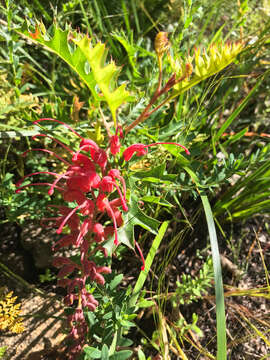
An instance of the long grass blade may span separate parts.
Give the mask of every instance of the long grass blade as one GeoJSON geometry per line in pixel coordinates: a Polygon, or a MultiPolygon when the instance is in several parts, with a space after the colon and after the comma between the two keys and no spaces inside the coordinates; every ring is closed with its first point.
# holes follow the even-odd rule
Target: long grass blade
{"type": "Polygon", "coordinates": [[[132,297],[131,297],[129,305],[132,306],[130,307],[135,306],[141,290],[142,289],[146,279],[149,272],[155,256],[158,250],[160,244],[164,236],[169,223],[170,222],[167,221],[163,222],[154,240],[150,250],[145,261],[145,270],[141,272],[137,281],[134,288],[132,297]]]}
{"type": "Polygon", "coordinates": [[[209,236],[212,254],[215,286],[216,306],[217,335],[217,360],[226,360],[227,358],[226,326],[225,311],[224,294],[222,277],[221,264],[215,225],[211,208],[207,195],[200,190],[200,186],[199,181],[195,173],[189,168],[185,166],[184,168],[191,177],[194,182],[196,183],[198,191],[202,201],[207,222],[209,236]]]}

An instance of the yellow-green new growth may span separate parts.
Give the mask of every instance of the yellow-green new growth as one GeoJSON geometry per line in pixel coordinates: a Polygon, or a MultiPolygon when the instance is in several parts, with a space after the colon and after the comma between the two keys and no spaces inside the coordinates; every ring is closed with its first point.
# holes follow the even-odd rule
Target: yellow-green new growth
{"type": "Polygon", "coordinates": [[[236,56],[240,53],[243,48],[243,44],[239,42],[235,43],[218,44],[218,45],[214,44],[210,46],[209,51],[209,56],[204,48],[202,56],[199,48],[195,50],[195,69],[194,71],[196,76],[200,78],[205,76],[209,77],[220,71],[226,67],[235,60],[236,56]]]}
{"type": "Polygon", "coordinates": [[[116,111],[124,102],[133,100],[128,91],[125,90],[125,83],[118,88],[116,82],[120,69],[112,60],[108,65],[106,62],[107,51],[104,44],[100,42],[93,46],[91,40],[87,35],[83,35],[76,31],[74,31],[68,26],[64,31],[54,24],[50,32],[46,31],[45,27],[41,22],[36,25],[35,32],[30,32],[27,22],[20,28],[15,31],[42,45],[62,58],[79,76],[89,88],[96,102],[106,101],[112,114],[113,121],[116,125],[116,111]]]}
{"type": "Polygon", "coordinates": [[[185,62],[178,59],[176,60],[169,58],[170,63],[173,70],[176,74],[177,78],[181,78],[186,70],[186,66],[189,64],[192,68],[192,62],[193,64],[193,74],[190,78],[186,78],[182,81],[176,84],[173,91],[171,98],[176,96],[184,92],[195,85],[209,77],[219,72],[225,68],[236,59],[237,55],[243,50],[244,44],[240,42],[235,42],[237,43],[215,44],[211,45],[208,52],[204,49],[202,53],[200,49],[194,49],[194,57],[188,56],[185,62]]]}
{"type": "Polygon", "coordinates": [[[113,119],[116,125],[116,111],[118,107],[128,100],[131,100],[130,94],[125,90],[125,84],[123,84],[119,87],[115,89],[114,84],[120,71],[120,68],[116,66],[112,60],[109,64],[105,64],[106,59],[107,55],[107,50],[105,47],[105,45],[100,42],[93,47],[92,48],[91,40],[86,36],[85,36],[77,42],[77,40],[73,40],[75,44],[79,47],[87,60],[90,66],[93,76],[103,95],[111,111],[113,119]]]}

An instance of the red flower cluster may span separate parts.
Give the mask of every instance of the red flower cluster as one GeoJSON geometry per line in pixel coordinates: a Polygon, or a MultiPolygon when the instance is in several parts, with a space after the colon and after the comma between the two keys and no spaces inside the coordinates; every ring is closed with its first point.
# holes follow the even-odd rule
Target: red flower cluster
{"type": "Polygon", "coordinates": [[[76,310],[68,319],[71,328],[70,335],[74,340],[71,352],[75,356],[81,351],[88,329],[83,313],[84,307],[93,312],[98,304],[93,295],[86,291],[85,287],[87,278],[96,283],[103,285],[105,280],[102,274],[110,273],[111,269],[105,266],[99,268],[90,258],[98,251],[102,251],[106,257],[108,252],[102,245],[110,236],[114,235],[114,244],[118,245],[118,239],[117,228],[123,225],[122,211],[128,211],[126,196],[126,183],[119,170],[111,168],[108,159],[109,152],[115,156],[120,150],[120,141],[118,135],[111,136],[110,147],[107,151],[102,149],[92,140],[83,138],[68,125],[60,121],[52,119],[40,119],[34,123],[49,120],[62,124],[80,138],[79,150],[75,152],[56,139],[44,134],[40,134],[36,136],[47,136],[56,142],[70,153],[70,162],[64,159],[52,151],[45,149],[32,149],[25,152],[22,156],[26,156],[29,151],[42,151],[54,156],[67,166],[66,171],[61,174],[50,172],[37,172],[27,175],[18,182],[16,192],[20,192],[24,188],[37,185],[49,185],[48,195],[52,195],[56,189],[61,192],[64,201],[68,203],[76,203],[75,207],[53,205],[49,206],[57,211],[58,216],[41,219],[43,223],[46,221],[53,222],[57,228],[56,233],[61,234],[65,226],[69,228],[69,234],[64,236],[54,244],[53,249],[58,250],[64,247],[74,246],[80,250],[80,266],[66,257],[58,257],[54,259],[53,265],[60,269],[58,273],[58,285],[67,288],[67,294],[64,300],[66,305],[71,306],[76,303],[76,310]],[[23,185],[24,180],[39,174],[46,174],[55,177],[53,182],[43,183],[39,182],[23,185]],[[108,223],[108,218],[111,219],[111,224],[105,226],[102,224],[104,217],[108,223]],[[87,154],[81,154],[82,150],[87,154]]]}
{"type": "MultiPolygon", "coordinates": [[[[29,186],[44,185],[49,186],[48,194],[52,195],[56,189],[61,192],[64,202],[76,204],[72,207],[66,206],[50,205],[51,209],[56,209],[57,216],[43,219],[43,222],[48,221],[55,224],[57,233],[61,234],[65,226],[69,228],[69,233],[56,242],[53,247],[54,251],[60,248],[74,246],[80,250],[80,265],[65,257],[58,257],[54,259],[54,266],[60,269],[57,276],[59,285],[67,289],[67,294],[65,298],[65,304],[69,306],[76,304],[76,308],[73,314],[68,318],[71,329],[70,334],[74,341],[71,351],[71,358],[80,352],[88,329],[82,310],[86,308],[94,312],[98,304],[93,295],[87,292],[85,288],[87,278],[103,286],[105,280],[103,275],[112,272],[107,266],[99,267],[89,259],[98,251],[102,251],[107,257],[107,251],[102,245],[110,236],[114,236],[114,245],[119,245],[117,229],[123,225],[123,218],[122,213],[128,211],[125,181],[118,169],[112,168],[108,160],[109,154],[116,156],[120,151],[121,144],[119,139],[123,136],[121,128],[117,128],[116,135],[111,136],[108,149],[102,150],[93,140],[84,138],[68,125],[58,120],[47,118],[38,120],[35,124],[45,121],[53,121],[63,125],[74,133],[80,140],[79,149],[74,151],[58,140],[48,135],[40,134],[33,137],[48,137],[54,141],[70,154],[70,160],[65,160],[54,152],[46,149],[32,149],[25,152],[22,156],[26,156],[29,151],[42,151],[54,156],[67,166],[66,171],[60,174],[52,172],[37,172],[27,175],[16,184],[18,188],[16,193],[29,186]],[[25,179],[40,174],[48,174],[56,179],[52,182],[41,182],[22,185],[25,179]],[[111,224],[104,226],[104,220],[108,223],[108,218],[111,219],[111,224]]],[[[172,144],[182,147],[188,155],[188,150],[182,145],[162,142],[148,145],[140,144],[134,144],[124,150],[123,155],[125,161],[129,161],[133,155],[142,156],[147,153],[148,147],[160,144],[172,144]]],[[[139,253],[143,259],[141,251],[136,242],[139,253]]],[[[144,259],[142,269],[144,269],[144,259]]]]}

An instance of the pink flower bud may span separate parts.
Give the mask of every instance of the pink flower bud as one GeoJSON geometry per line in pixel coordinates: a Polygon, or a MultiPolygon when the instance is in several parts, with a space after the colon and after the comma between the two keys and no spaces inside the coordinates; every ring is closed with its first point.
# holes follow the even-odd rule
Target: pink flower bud
{"type": "Polygon", "coordinates": [[[111,272],[111,268],[110,268],[106,266],[101,266],[96,268],[97,272],[97,273],[110,274],[111,272]]]}
{"type": "Polygon", "coordinates": [[[102,285],[106,284],[105,283],[105,280],[103,276],[101,274],[97,273],[96,274],[94,278],[94,281],[99,284],[102,285]]]}
{"type": "Polygon", "coordinates": [[[58,273],[57,276],[58,279],[63,278],[67,276],[68,275],[69,275],[74,271],[75,267],[72,265],[64,265],[58,273]]]}
{"type": "Polygon", "coordinates": [[[83,311],[81,308],[77,308],[75,311],[74,316],[74,321],[77,322],[83,322],[85,321],[83,311]]]}

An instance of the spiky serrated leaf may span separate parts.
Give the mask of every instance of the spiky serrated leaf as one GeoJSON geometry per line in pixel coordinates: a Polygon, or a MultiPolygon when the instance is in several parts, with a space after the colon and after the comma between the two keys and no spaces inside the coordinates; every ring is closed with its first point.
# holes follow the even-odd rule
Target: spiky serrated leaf
{"type": "Polygon", "coordinates": [[[30,32],[26,21],[22,27],[15,30],[20,34],[24,35],[29,39],[42,45],[56,54],[66,62],[78,75],[86,84],[90,90],[96,102],[106,101],[111,111],[113,119],[116,125],[116,112],[119,107],[127,101],[132,101],[133,99],[129,92],[125,90],[125,83],[118,87],[114,85],[121,68],[116,66],[114,62],[110,62],[109,64],[105,64],[107,53],[105,45],[99,42],[93,47],[91,43],[91,39],[86,35],[84,36],[68,27],[64,30],[60,29],[55,23],[50,29],[51,37],[42,23],[37,23],[35,33],[30,32]],[[100,90],[102,94],[97,93],[97,85],[100,90]]]}
{"type": "MultiPolygon", "coordinates": [[[[128,213],[123,217],[124,225],[118,229],[118,238],[119,244],[123,244],[127,246],[133,250],[135,246],[134,231],[134,226],[138,225],[154,234],[157,234],[160,223],[159,221],[147,215],[139,208],[138,204],[138,200],[133,194],[130,200],[128,213]]],[[[103,247],[107,250],[109,255],[112,254],[116,247],[114,244],[114,235],[105,243],[104,242],[103,247]]]]}
{"type": "Polygon", "coordinates": [[[105,45],[100,42],[93,47],[92,47],[90,39],[85,35],[80,41],[74,40],[75,44],[80,48],[88,62],[90,66],[93,76],[110,108],[114,120],[116,123],[116,111],[118,107],[128,100],[130,101],[133,99],[130,95],[125,89],[125,84],[122,84],[119,88],[114,88],[114,82],[120,72],[120,68],[116,66],[112,60],[109,64],[105,65],[105,62],[107,54],[107,50],[105,49],[105,45]]]}

